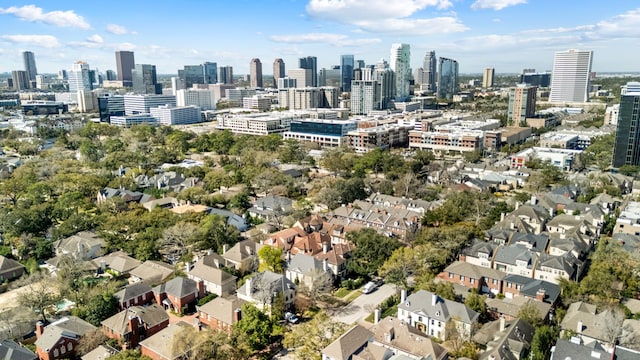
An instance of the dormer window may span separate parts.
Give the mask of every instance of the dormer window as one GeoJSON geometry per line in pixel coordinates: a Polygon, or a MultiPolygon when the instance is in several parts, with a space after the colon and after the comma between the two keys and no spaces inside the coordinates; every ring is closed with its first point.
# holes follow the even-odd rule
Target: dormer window
{"type": "Polygon", "coordinates": [[[436,317],[440,316],[440,312],[438,311],[436,311],[435,315],[436,317]]]}

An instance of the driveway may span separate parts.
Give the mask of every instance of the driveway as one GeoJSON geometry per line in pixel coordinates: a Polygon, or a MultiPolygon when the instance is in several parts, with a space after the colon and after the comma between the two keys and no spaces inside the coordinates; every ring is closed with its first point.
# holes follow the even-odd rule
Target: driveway
{"type": "Polygon", "coordinates": [[[347,324],[352,324],[361,321],[372,312],[380,304],[389,297],[395,294],[395,285],[385,284],[370,294],[362,294],[349,304],[343,307],[332,309],[328,312],[334,321],[338,321],[347,324]]]}

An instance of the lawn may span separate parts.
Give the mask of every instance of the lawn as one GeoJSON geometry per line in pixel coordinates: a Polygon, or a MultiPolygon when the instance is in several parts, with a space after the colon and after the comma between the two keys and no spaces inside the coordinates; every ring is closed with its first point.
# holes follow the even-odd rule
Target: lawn
{"type": "Polygon", "coordinates": [[[357,290],[343,300],[347,303],[349,303],[358,297],[362,294],[361,290],[357,290]]]}
{"type": "Polygon", "coordinates": [[[334,294],[334,296],[339,298],[343,298],[352,292],[354,290],[350,290],[346,288],[339,288],[334,294]]]}

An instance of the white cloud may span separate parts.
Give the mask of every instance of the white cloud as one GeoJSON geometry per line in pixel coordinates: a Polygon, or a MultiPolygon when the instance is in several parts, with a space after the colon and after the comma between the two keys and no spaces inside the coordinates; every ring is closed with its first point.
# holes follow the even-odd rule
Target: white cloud
{"type": "Polygon", "coordinates": [[[95,34],[86,39],[89,42],[96,43],[100,44],[105,42],[104,41],[103,38],[99,35],[97,34],[95,34]]]}
{"type": "Polygon", "coordinates": [[[273,35],[268,38],[275,42],[297,44],[320,43],[330,44],[334,46],[363,46],[378,43],[382,40],[373,38],[353,39],[344,34],[326,33],[306,33],[308,34],[285,35],[273,35]]]}
{"type": "Polygon", "coordinates": [[[131,31],[124,26],[116,24],[108,24],[106,28],[106,31],[116,35],[135,34],[137,33],[135,31],[131,31]]]}
{"type": "Polygon", "coordinates": [[[38,46],[48,48],[54,48],[60,46],[60,44],[57,38],[53,36],[49,35],[3,35],[2,38],[13,43],[20,44],[25,44],[34,46],[38,46]]]}
{"type": "Polygon", "coordinates": [[[517,5],[521,4],[525,4],[528,2],[525,0],[476,0],[470,7],[475,10],[480,9],[492,9],[498,11],[508,7],[517,5]]]}
{"type": "Polygon", "coordinates": [[[90,26],[83,17],[75,13],[73,10],[44,12],[43,9],[34,5],[27,5],[20,7],[16,7],[0,8],[0,14],[9,14],[26,21],[33,22],[40,22],[60,27],[74,27],[87,30],[90,26]]]}
{"type": "Polygon", "coordinates": [[[369,32],[380,32],[388,34],[409,35],[426,35],[465,32],[468,28],[457,19],[452,17],[439,17],[428,19],[387,19],[376,21],[359,21],[354,24],[369,32]]]}
{"type": "Polygon", "coordinates": [[[360,20],[373,20],[387,18],[404,18],[428,7],[434,7],[438,9],[446,9],[452,7],[452,2],[448,0],[344,0],[310,0],[306,7],[307,12],[310,16],[346,23],[352,23],[355,19],[360,20]]]}

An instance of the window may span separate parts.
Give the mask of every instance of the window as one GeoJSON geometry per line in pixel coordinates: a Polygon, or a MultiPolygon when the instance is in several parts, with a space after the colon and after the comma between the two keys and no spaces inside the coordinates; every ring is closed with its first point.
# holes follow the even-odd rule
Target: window
{"type": "Polygon", "coordinates": [[[432,318],[431,321],[431,325],[435,325],[435,322],[432,318]]]}
{"type": "Polygon", "coordinates": [[[59,354],[59,352],[57,348],[55,348],[53,352],[54,357],[57,357],[59,354]]]}
{"type": "Polygon", "coordinates": [[[450,272],[449,273],[449,278],[454,278],[454,274],[450,272]]]}
{"type": "Polygon", "coordinates": [[[65,344],[63,344],[60,349],[61,354],[65,354],[66,353],[66,349],[64,345],[65,344]]]}
{"type": "Polygon", "coordinates": [[[465,280],[465,276],[461,275],[460,276],[460,281],[464,281],[465,280]]]}
{"type": "Polygon", "coordinates": [[[470,278],[470,282],[471,284],[475,284],[475,278],[470,278]]]}
{"type": "Polygon", "coordinates": [[[67,348],[68,351],[72,351],[73,349],[73,345],[72,343],[68,343],[67,348]]]}

